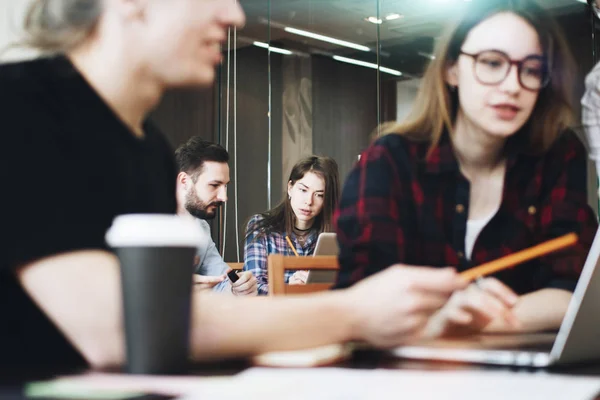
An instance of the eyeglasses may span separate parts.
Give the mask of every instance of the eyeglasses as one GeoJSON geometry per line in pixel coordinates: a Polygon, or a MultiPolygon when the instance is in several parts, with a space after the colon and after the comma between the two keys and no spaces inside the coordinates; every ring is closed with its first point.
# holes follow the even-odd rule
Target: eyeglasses
{"type": "Polygon", "coordinates": [[[521,86],[526,90],[537,91],[547,86],[550,81],[550,72],[545,58],[541,56],[531,55],[520,61],[510,59],[508,55],[500,51],[492,50],[483,51],[475,54],[468,53],[461,50],[460,54],[474,58],[474,64],[473,65],[475,78],[482,84],[487,85],[494,85],[499,84],[504,81],[509,74],[512,66],[516,65],[518,69],[518,79],[521,86]]]}

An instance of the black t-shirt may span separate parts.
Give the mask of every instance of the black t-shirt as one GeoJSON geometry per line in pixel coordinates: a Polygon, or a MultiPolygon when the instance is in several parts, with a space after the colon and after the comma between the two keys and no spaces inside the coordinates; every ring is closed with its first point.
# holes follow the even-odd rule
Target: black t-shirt
{"type": "Polygon", "coordinates": [[[0,209],[2,213],[0,245],[0,370],[48,367],[53,369],[85,366],[84,360],[22,290],[13,273],[18,266],[51,255],[84,249],[106,249],[104,235],[116,215],[132,213],[176,213],[175,188],[176,171],[171,149],[160,133],[149,123],[144,124],[145,138],[136,138],[65,57],[54,57],[0,66],[0,173],[1,180],[0,209]]]}

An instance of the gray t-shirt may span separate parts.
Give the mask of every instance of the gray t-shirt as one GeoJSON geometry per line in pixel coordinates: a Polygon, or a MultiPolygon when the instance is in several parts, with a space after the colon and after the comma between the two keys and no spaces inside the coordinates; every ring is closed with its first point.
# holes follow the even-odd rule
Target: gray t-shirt
{"type": "MultiPolygon", "coordinates": [[[[196,266],[195,273],[200,275],[209,276],[217,276],[225,274],[229,268],[221,256],[211,236],[210,226],[205,220],[197,219],[203,233],[203,241],[198,245],[197,254],[199,262],[196,266]]],[[[217,292],[226,292],[231,293],[231,284],[228,278],[214,287],[213,290],[217,292]]]]}

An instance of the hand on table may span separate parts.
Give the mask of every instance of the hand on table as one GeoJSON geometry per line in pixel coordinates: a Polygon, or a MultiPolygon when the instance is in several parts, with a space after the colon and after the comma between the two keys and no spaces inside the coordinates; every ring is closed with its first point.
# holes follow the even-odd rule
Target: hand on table
{"type": "Polygon", "coordinates": [[[347,290],[352,299],[348,302],[356,316],[354,330],[357,340],[365,340],[379,347],[391,347],[400,345],[411,339],[421,336],[431,316],[443,307],[454,292],[465,288],[468,284],[451,268],[433,268],[402,265],[396,265],[386,269],[359,282],[347,290]]]}
{"type": "Polygon", "coordinates": [[[293,285],[299,285],[306,284],[308,277],[308,271],[296,271],[289,279],[288,284],[293,285]]]}
{"type": "Polygon", "coordinates": [[[470,334],[481,332],[493,321],[502,321],[502,325],[510,329],[519,329],[520,323],[512,310],[519,298],[512,290],[495,278],[487,278],[471,284],[465,289],[454,293],[446,305],[433,316],[428,325],[426,335],[430,337],[470,334]]]}

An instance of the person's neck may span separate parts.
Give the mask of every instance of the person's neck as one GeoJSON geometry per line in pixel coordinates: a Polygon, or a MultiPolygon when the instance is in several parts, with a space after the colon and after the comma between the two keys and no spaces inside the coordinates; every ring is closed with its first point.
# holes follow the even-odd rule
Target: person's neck
{"type": "Polygon", "coordinates": [[[311,229],[314,223],[314,219],[309,221],[304,221],[296,220],[294,225],[294,229],[301,232],[303,231],[307,231],[311,229]]]}
{"type": "Polygon", "coordinates": [[[473,175],[487,174],[492,172],[504,162],[504,149],[506,141],[504,138],[498,138],[486,133],[482,129],[467,122],[464,117],[459,114],[457,118],[452,139],[453,148],[459,164],[462,171],[469,177],[473,175]]]}
{"type": "Polygon", "coordinates": [[[191,219],[195,219],[195,217],[187,211],[187,210],[182,204],[178,204],[177,208],[177,212],[176,212],[178,216],[191,219]]]}
{"type": "Polygon", "coordinates": [[[147,115],[159,102],[164,90],[156,78],[141,66],[135,66],[135,62],[123,46],[113,44],[108,48],[108,41],[101,43],[97,40],[80,46],[67,54],[68,58],[89,83],[114,112],[137,137],[144,137],[143,123],[147,115]]]}

